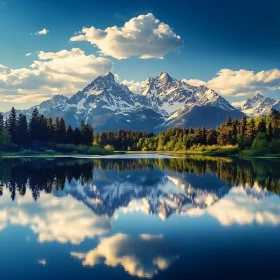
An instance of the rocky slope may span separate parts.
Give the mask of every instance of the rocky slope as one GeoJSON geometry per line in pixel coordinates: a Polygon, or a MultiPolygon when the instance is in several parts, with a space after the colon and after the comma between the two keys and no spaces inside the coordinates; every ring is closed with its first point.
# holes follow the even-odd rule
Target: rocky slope
{"type": "Polygon", "coordinates": [[[274,106],[276,102],[277,101],[273,99],[268,97],[264,97],[263,95],[256,93],[249,98],[245,101],[244,101],[243,105],[238,108],[242,111],[242,112],[248,116],[252,117],[255,116],[262,116],[270,114],[272,109],[274,106]]]}
{"type": "MultiPolygon", "coordinates": [[[[204,86],[194,87],[181,80],[174,79],[168,75],[165,71],[155,78],[149,78],[142,83],[142,89],[140,94],[132,93],[127,86],[117,83],[112,73],[97,78],[82,90],[78,92],[70,98],[60,95],[55,96],[51,99],[44,102],[36,106],[42,114],[48,117],[64,117],[66,123],[76,127],[84,120],[92,125],[96,131],[127,129],[156,131],[176,126],[185,127],[195,127],[199,126],[214,127],[224,122],[229,114],[234,118],[240,118],[244,115],[241,111],[235,108],[227,101],[213,90],[204,86]]],[[[35,107],[21,111],[29,117],[35,107]]]]}

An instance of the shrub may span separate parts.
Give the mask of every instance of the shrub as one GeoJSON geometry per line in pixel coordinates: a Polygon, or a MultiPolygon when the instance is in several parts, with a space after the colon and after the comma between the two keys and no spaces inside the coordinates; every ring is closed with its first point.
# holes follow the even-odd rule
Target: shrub
{"type": "Polygon", "coordinates": [[[251,147],[253,143],[252,140],[251,140],[247,138],[241,138],[243,139],[239,139],[238,143],[238,147],[242,150],[243,150],[247,149],[251,147]]]}
{"type": "Polygon", "coordinates": [[[280,153],[280,140],[273,139],[269,144],[268,146],[269,148],[269,152],[273,154],[277,154],[280,153]]]}
{"type": "Polygon", "coordinates": [[[107,145],[103,148],[107,151],[109,151],[113,152],[114,150],[113,146],[109,145],[107,145]]]}
{"type": "Polygon", "coordinates": [[[257,135],[256,139],[254,141],[252,146],[252,150],[255,156],[256,155],[260,155],[267,154],[269,152],[268,145],[268,141],[265,133],[261,132],[260,131],[257,135]]]}

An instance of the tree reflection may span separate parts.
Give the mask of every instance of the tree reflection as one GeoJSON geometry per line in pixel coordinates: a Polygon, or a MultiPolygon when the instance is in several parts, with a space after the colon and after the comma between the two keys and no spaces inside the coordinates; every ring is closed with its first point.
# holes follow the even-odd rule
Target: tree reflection
{"type": "MultiPolygon", "coordinates": [[[[0,160],[0,195],[3,195],[4,189],[8,190],[13,201],[17,195],[24,196],[28,188],[31,192],[35,201],[39,198],[41,192],[50,193],[54,190],[63,190],[66,182],[71,183],[72,180],[79,180],[81,185],[90,184],[92,181],[94,172],[98,170],[113,171],[120,173],[131,171],[152,170],[158,170],[179,173],[204,175],[209,173],[215,175],[229,186],[237,185],[248,186],[252,186],[255,182],[261,187],[278,194],[280,193],[280,171],[279,167],[280,161],[276,160],[227,160],[220,158],[194,157],[189,158],[153,159],[103,159],[87,160],[81,159],[77,160],[73,159],[57,159],[53,160],[41,159],[30,159],[26,160],[18,159],[4,159],[0,160]]],[[[165,172],[156,172],[157,176],[153,179],[158,180],[165,176],[165,172]]]]}

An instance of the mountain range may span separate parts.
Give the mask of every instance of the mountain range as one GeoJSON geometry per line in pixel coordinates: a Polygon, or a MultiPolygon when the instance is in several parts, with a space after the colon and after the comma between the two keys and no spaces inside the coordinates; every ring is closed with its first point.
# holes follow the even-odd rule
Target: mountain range
{"type": "MultiPolygon", "coordinates": [[[[26,110],[17,111],[30,117],[35,107],[43,114],[47,117],[63,117],[66,123],[75,127],[79,126],[82,120],[92,125],[96,131],[127,129],[152,131],[157,132],[168,128],[177,126],[182,127],[194,127],[203,126],[207,128],[215,127],[224,122],[229,115],[233,118],[240,118],[245,115],[249,116],[264,115],[269,114],[272,109],[280,109],[280,102],[270,98],[266,98],[258,93],[254,95],[246,101],[244,101],[240,107],[235,107],[213,90],[205,86],[193,86],[189,84],[184,80],[173,79],[167,72],[163,72],[155,78],[149,78],[142,82],[140,93],[134,93],[125,85],[118,83],[112,73],[98,77],[83,89],[69,98],[62,95],[57,95],[50,99],[38,105],[26,110]]],[[[4,116],[8,116],[7,112],[4,116]]]]}
{"type": "Polygon", "coordinates": [[[176,213],[183,215],[189,210],[194,208],[203,209],[213,205],[228,193],[230,189],[224,182],[215,176],[207,173],[202,180],[197,174],[189,174],[173,172],[168,172],[155,168],[135,171],[126,171],[119,173],[114,170],[108,170],[96,169],[93,175],[93,180],[81,186],[81,181],[77,180],[67,181],[63,189],[58,191],[53,189],[54,195],[66,196],[69,195],[82,202],[96,214],[100,216],[105,215],[112,217],[118,210],[125,209],[125,211],[132,210],[138,208],[143,210],[146,214],[155,215],[164,220],[176,213]],[[210,188],[205,188],[206,182],[210,182],[216,187],[210,188]]]}

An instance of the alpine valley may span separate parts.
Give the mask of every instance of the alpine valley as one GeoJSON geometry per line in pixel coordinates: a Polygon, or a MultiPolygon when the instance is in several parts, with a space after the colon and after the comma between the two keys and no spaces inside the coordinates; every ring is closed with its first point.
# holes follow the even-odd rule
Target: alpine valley
{"type": "MultiPolygon", "coordinates": [[[[93,126],[96,131],[100,131],[124,129],[143,130],[157,132],[172,127],[194,127],[203,126],[207,128],[216,127],[227,120],[228,116],[239,119],[245,114],[249,116],[269,114],[272,109],[280,107],[280,103],[270,98],[266,98],[259,94],[256,94],[246,101],[241,107],[237,108],[232,105],[215,91],[205,86],[192,86],[184,81],[173,78],[166,72],[163,72],[155,78],[149,78],[141,83],[141,93],[134,93],[125,85],[116,82],[113,74],[109,73],[102,77],[98,77],[81,91],[79,91],[70,98],[62,95],[57,95],[52,98],[30,109],[18,111],[18,113],[24,113],[29,119],[35,107],[37,107],[40,113],[48,117],[63,117],[68,125],[75,127],[79,126],[82,120],[93,126]]],[[[6,112],[4,116],[9,115],[6,112]]]]}

